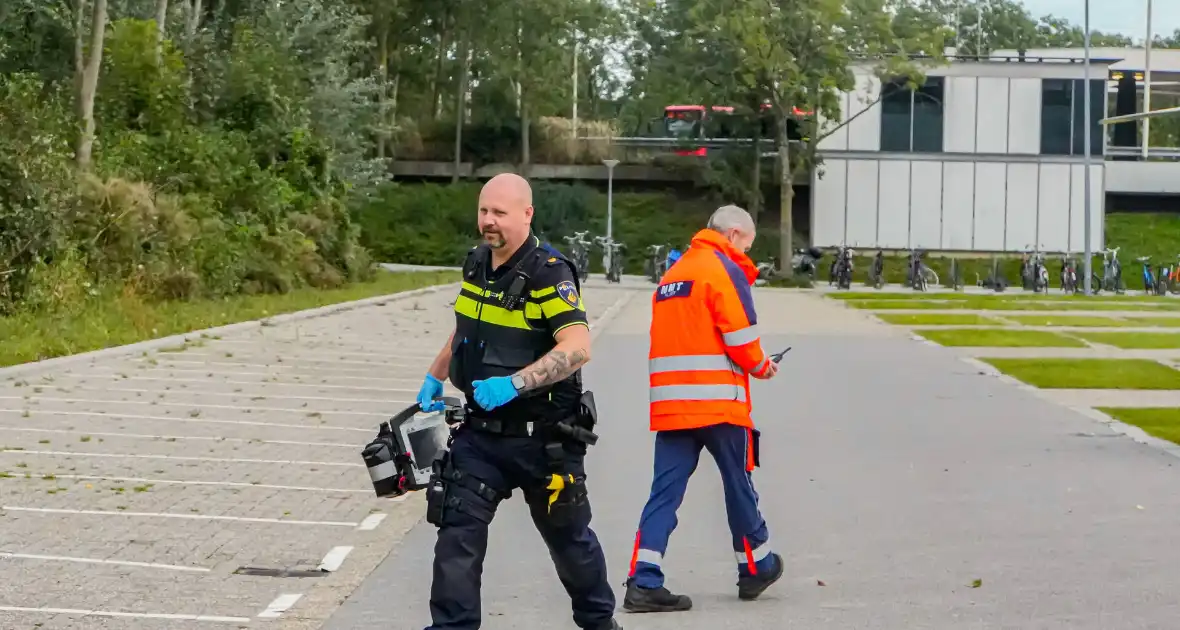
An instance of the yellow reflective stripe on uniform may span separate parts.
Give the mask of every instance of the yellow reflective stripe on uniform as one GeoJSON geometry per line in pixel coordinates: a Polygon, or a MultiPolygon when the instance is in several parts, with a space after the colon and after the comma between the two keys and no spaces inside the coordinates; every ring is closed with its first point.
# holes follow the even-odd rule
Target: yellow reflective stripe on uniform
{"type": "MultiPolygon", "coordinates": [[[[562,314],[575,310],[575,307],[571,306],[565,299],[558,297],[540,303],[539,307],[541,311],[546,318],[552,318],[562,314]]],[[[578,310],[583,310],[581,302],[579,297],[579,306],[578,310]]]]}
{"type": "Polygon", "coordinates": [[[555,287],[549,287],[538,290],[530,291],[530,296],[534,298],[540,298],[555,293],[556,290],[555,287]]]}
{"type": "Polygon", "coordinates": [[[454,309],[456,313],[488,324],[526,330],[532,330],[526,319],[526,311],[510,311],[498,305],[480,302],[468,296],[460,294],[456,299],[454,309]]]}

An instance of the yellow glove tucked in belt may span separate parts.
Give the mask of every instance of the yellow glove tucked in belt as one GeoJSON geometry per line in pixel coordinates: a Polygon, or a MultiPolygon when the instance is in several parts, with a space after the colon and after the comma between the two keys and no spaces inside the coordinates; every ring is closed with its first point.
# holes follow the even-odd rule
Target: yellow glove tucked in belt
{"type": "Polygon", "coordinates": [[[552,504],[557,500],[562,490],[566,487],[567,483],[566,479],[568,478],[568,484],[572,486],[575,482],[573,474],[564,476],[553,474],[547,489],[554,491],[549,496],[547,511],[551,511],[552,504]]]}

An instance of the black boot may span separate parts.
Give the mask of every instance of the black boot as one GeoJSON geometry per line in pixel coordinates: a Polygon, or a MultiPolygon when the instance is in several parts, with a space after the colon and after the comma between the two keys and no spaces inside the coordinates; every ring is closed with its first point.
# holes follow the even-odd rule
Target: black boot
{"type": "Polygon", "coordinates": [[[623,630],[622,626],[618,624],[618,622],[612,618],[612,619],[599,626],[596,627],[595,630],[623,630]]]}
{"type": "Polygon", "coordinates": [[[692,601],[688,596],[672,594],[666,587],[661,587],[650,589],[640,587],[635,584],[634,579],[629,579],[626,583],[627,589],[623,606],[624,610],[636,613],[686,611],[692,608],[692,601]]]}
{"type": "Polygon", "coordinates": [[[765,590],[781,578],[784,572],[784,561],[779,554],[771,552],[774,562],[774,568],[767,572],[760,572],[756,575],[748,576],[740,576],[738,582],[738,598],[745,601],[753,600],[760,596],[765,590]]]}

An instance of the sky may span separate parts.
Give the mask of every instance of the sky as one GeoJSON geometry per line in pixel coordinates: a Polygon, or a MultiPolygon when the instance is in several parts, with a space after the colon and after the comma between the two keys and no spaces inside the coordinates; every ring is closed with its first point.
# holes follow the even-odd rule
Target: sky
{"type": "MultiPolygon", "coordinates": [[[[1091,27],[1096,30],[1127,35],[1137,40],[1142,40],[1146,32],[1146,14],[1147,0],[1090,0],[1090,11],[1091,27]]],[[[1034,18],[1050,14],[1066,19],[1080,26],[1084,23],[1084,12],[1085,0],[1022,0],[1034,18]]],[[[1157,35],[1167,35],[1180,28],[1180,0],[1153,0],[1153,32],[1157,35]]]]}

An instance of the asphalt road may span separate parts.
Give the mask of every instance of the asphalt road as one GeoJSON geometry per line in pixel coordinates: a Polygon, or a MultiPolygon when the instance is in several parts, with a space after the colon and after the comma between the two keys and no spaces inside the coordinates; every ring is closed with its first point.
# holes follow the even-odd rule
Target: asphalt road
{"type": "MultiPolygon", "coordinates": [[[[767,350],[793,346],[776,381],[754,385],[755,418],[763,434],[762,467],[754,474],[774,546],[788,561],[784,578],[756,602],[739,602],[718,473],[706,455],[691,484],[666,559],[669,586],[695,598],[692,612],[618,616],[626,630],[793,628],[808,629],[1174,629],[1180,616],[1180,545],[1174,544],[1180,508],[1180,459],[1118,435],[1093,420],[977,371],[951,351],[914,342],[907,334],[815,296],[760,290],[756,291],[767,350]]],[[[600,330],[586,378],[597,394],[602,439],[588,458],[595,527],[604,545],[620,604],[637,520],[649,489],[652,452],[646,414],[647,293],[641,293],[600,330]]],[[[491,630],[548,630],[573,627],[568,601],[518,494],[499,508],[484,574],[484,628],[491,630]]],[[[324,630],[418,630],[429,624],[428,597],[435,528],[421,521],[330,619],[324,630]]]]}

